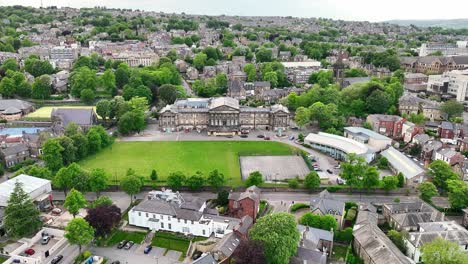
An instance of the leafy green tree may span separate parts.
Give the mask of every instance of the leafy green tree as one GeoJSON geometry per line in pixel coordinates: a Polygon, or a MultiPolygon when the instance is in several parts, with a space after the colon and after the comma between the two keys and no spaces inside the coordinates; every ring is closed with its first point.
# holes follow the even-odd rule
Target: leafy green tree
{"type": "Polygon", "coordinates": [[[54,73],[55,71],[53,67],[49,62],[50,61],[42,61],[36,58],[32,57],[29,58],[25,60],[25,65],[24,69],[29,73],[35,77],[38,77],[42,75],[47,74],[49,75],[54,73]]]}
{"type": "Polygon", "coordinates": [[[60,144],[58,139],[48,139],[44,144],[42,150],[43,148],[43,152],[42,159],[43,159],[45,163],[47,168],[51,170],[53,172],[57,171],[64,166],[63,158],[62,157],[62,153],[64,149],[60,144]]]}
{"type": "Polygon", "coordinates": [[[224,174],[221,173],[216,169],[209,173],[207,180],[207,183],[215,189],[217,190],[224,185],[225,181],[225,179],[224,174]]]}
{"type": "Polygon", "coordinates": [[[75,134],[70,136],[71,140],[73,140],[73,144],[76,148],[76,159],[79,160],[83,159],[84,158],[88,155],[88,138],[80,132],[80,133],[75,134]]]}
{"type": "Polygon", "coordinates": [[[61,136],[57,138],[59,142],[60,145],[62,146],[63,150],[61,153],[64,165],[67,166],[77,160],[76,158],[77,148],[74,144],[73,140],[66,136],[61,136]]]}
{"type": "Polygon", "coordinates": [[[116,95],[116,79],[115,75],[112,70],[108,69],[107,69],[100,78],[99,81],[101,85],[106,91],[112,95],[116,95]]]}
{"type": "Polygon", "coordinates": [[[186,177],[182,172],[178,171],[179,172],[174,172],[169,174],[166,181],[167,185],[173,190],[178,190],[182,187],[184,182],[185,182],[186,177]]]}
{"type": "Polygon", "coordinates": [[[91,171],[89,179],[89,186],[91,191],[96,192],[96,196],[98,197],[100,196],[100,192],[104,190],[108,187],[109,174],[103,169],[99,168],[96,168],[91,171]]]}
{"type": "Polygon", "coordinates": [[[91,155],[92,154],[96,153],[101,150],[102,146],[102,141],[101,137],[97,131],[93,130],[89,130],[86,135],[88,142],[88,151],[91,155]]]}
{"type": "Polygon", "coordinates": [[[255,241],[259,241],[263,244],[265,256],[268,264],[288,264],[290,257],[296,254],[300,236],[294,216],[287,213],[276,213],[267,215],[258,219],[256,223],[249,231],[249,238],[255,241]]]}
{"type": "Polygon", "coordinates": [[[40,228],[42,224],[39,217],[40,213],[29,196],[22,187],[22,183],[16,180],[14,190],[10,195],[7,206],[5,210],[3,222],[4,228],[7,234],[11,237],[21,237],[33,234],[40,228]]]}
{"type": "Polygon", "coordinates": [[[70,82],[71,94],[76,97],[80,97],[83,90],[88,89],[92,90],[90,91],[95,91],[97,86],[98,81],[97,78],[95,70],[91,70],[91,69],[85,66],[86,67],[81,67],[73,71],[70,77],[70,82]]]}
{"type": "Polygon", "coordinates": [[[32,164],[34,165],[27,166],[22,168],[15,173],[15,175],[25,174],[28,175],[34,175],[34,177],[36,177],[44,179],[52,180],[53,176],[52,177],[52,172],[46,167],[41,166],[37,164],[32,164]]]}
{"type": "Polygon", "coordinates": [[[65,237],[69,243],[74,245],[78,245],[79,249],[79,253],[81,254],[82,246],[89,245],[94,237],[94,230],[85,219],[81,218],[75,218],[68,223],[65,229],[65,237]]]}
{"type": "Polygon", "coordinates": [[[94,102],[95,98],[95,92],[93,90],[89,89],[82,89],[80,93],[80,99],[87,104],[92,104],[94,102]]]}
{"type": "Polygon", "coordinates": [[[174,103],[176,99],[180,97],[176,86],[171,84],[165,84],[158,88],[159,99],[163,101],[167,104],[172,104],[174,103]]]}
{"type": "Polygon", "coordinates": [[[307,175],[306,176],[304,180],[304,187],[311,190],[315,189],[319,187],[320,187],[320,177],[314,170],[307,175]]]}
{"type": "Polygon", "coordinates": [[[372,188],[374,188],[378,186],[380,181],[379,178],[379,174],[377,168],[373,166],[367,166],[364,173],[362,175],[362,179],[361,181],[362,187],[368,190],[372,188]]]}
{"type": "Polygon", "coordinates": [[[452,208],[456,209],[460,209],[467,208],[468,206],[468,183],[464,181],[457,179],[455,180],[448,180],[447,183],[449,192],[448,195],[449,201],[451,205],[452,208]]]}
{"type": "Polygon", "coordinates": [[[441,109],[443,113],[447,114],[448,118],[449,119],[453,117],[460,117],[464,110],[464,108],[463,104],[458,102],[454,100],[450,100],[445,102],[441,105],[441,109]]]}
{"type": "Polygon", "coordinates": [[[109,100],[99,100],[96,104],[96,112],[105,122],[108,117],[109,117],[111,109],[110,110],[111,104],[109,100]]]}
{"type": "Polygon", "coordinates": [[[400,251],[406,254],[406,248],[404,240],[407,234],[404,232],[399,232],[395,230],[391,230],[388,232],[388,236],[393,243],[400,249],[400,251]]]}
{"type": "Polygon", "coordinates": [[[101,206],[111,206],[113,203],[112,199],[107,196],[100,196],[90,204],[90,208],[95,208],[101,206]]]}
{"type": "Polygon", "coordinates": [[[14,59],[6,59],[2,64],[0,68],[1,71],[7,72],[9,70],[13,71],[17,71],[19,70],[19,66],[16,60],[14,59]]]}
{"type": "Polygon", "coordinates": [[[420,194],[420,198],[425,201],[427,202],[431,202],[432,197],[436,196],[439,194],[436,187],[432,182],[427,182],[427,181],[422,183],[418,186],[418,190],[420,194]]]}
{"type": "Polygon", "coordinates": [[[157,181],[158,177],[157,173],[155,169],[153,169],[151,173],[150,178],[152,181],[157,181]]]}
{"type": "Polygon", "coordinates": [[[460,264],[467,263],[468,259],[468,253],[462,251],[460,245],[457,243],[446,240],[438,235],[435,239],[428,243],[425,243],[421,248],[422,257],[422,261],[426,264],[460,264]]]}
{"type": "Polygon", "coordinates": [[[294,179],[289,179],[288,182],[288,187],[294,189],[298,188],[299,186],[299,182],[297,178],[292,178],[294,179]]]}
{"type": "Polygon", "coordinates": [[[349,154],[348,153],[347,161],[341,163],[342,173],[341,171],[340,175],[345,181],[346,179],[346,183],[351,189],[354,188],[359,187],[361,183],[360,179],[362,174],[363,175],[366,171],[366,169],[368,166],[363,157],[357,155],[353,153],[349,154]]]}
{"type": "Polygon", "coordinates": [[[224,206],[228,205],[229,199],[228,200],[229,195],[229,192],[225,190],[223,190],[219,192],[218,193],[216,201],[216,204],[219,205],[224,206]]]}
{"type": "Polygon", "coordinates": [[[254,186],[260,186],[264,183],[263,176],[259,171],[255,171],[250,173],[248,178],[246,179],[245,184],[247,187],[254,186]]]}
{"type": "Polygon", "coordinates": [[[135,175],[130,174],[126,176],[121,180],[120,185],[121,189],[130,196],[131,200],[132,205],[133,203],[133,196],[139,193],[140,192],[142,187],[143,187],[143,183],[142,179],[135,175]]]}
{"type": "Polygon", "coordinates": [[[397,189],[398,185],[398,180],[397,176],[385,176],[382,180],[383,189],[384,189],[387,191],[393,190],[397,189]]]}
{"type": "Polygon", "coordinates": [[[256,79],[257,73],[255,65],[249,63],[244,66],[244,69],[243,69],[247,76],[247,81],[250,82],[254,82],[256,79]]]}
{"type": "Polygon", "coordinates": [[[4,77],[0,82],[0,93],[5,97],[11,97],[15,94],[16,90],[16,86],[15,82],[12,78],[6,77],[4,77]]]}
{"type": "Polygon", "coordinates": [[[316,228],[325,230],[330,231],[331,229],[336,230],[337,226],[337,222],[333,215],[322,215],[324,216],[314,214],[310,212],[308,212],[301,217],[299,221],[302,225],[304,225],[316,228]]]}
{"type": "Polygon", "coordinates": [[[272,87],[278,87],[278,77],[276,72],[272,71],[273,72],[268,72],[263,76],[263,80],[265,81],[269,81],[272,87]]]}
{"type": "Polygon", "coordinates": [[[37,99],[47,99],[51,96],[52,90],[50,78],[48,75],[43,75],[37,78],[36,78],[32,86],[32,98],[37,99]]]}
{"type": "Polygon", "coordinates": [[[434,160],[429,166],[428,175],[432,177],[434,185],[444,191],[448,191],[448,186],[447,181],[452,179],[456,180],[460,177],[454,172],[453,171],[450,165],[444,161],[440,160],[434,160]]]}
{"type": "Polygon", "coordinates": [[[404,176],[401,172],[397,174],[398,182],[398,187],[400,188],[404,187],[405,183],[405,178],[404,176]]]}
{"type": "Polygon", "coordinates": [[[388,95],[384,92],[380,90],[374,90],[366,100],[366,106],[370,113],[382,114],[387,112],[391,104],[391,100],[388,95]]]}
{"type": "Polygon", "coordinates": [[[273,55],[272,50],[266,49],[264,48],[260,48],[255,54],[257,62],[271,62],[273,57],[273,55]]]}
{"type": "Polygon", "coordinates": [[[64,206],[73,216],[73,218],[75,218],[79,211],[79,209],[81,209],[87,206],[87,202],[83,194],[75,189],[71,189],[69,193],[67,195],[64,202],[64,206]]]}
{"type": "Polygon", "coordinates": [[[115,72],[115,79],[116,85],[118,88],[122,88],[129,82],[130,74],[128,68],[128,66],[124,64],[121,64],[115,72]]]}
{"type": "Polygon", "coordinates": [[[204,53],[199,53],[195,55],[193,61],[193,66],[200,71],[200,69],[201,71],[206,64],[208,59],[208,56],[204,53]]]}
{"type": "Polygon", "coordinates": [[[53,184],[54,186],[63,190],[66,197],[68,189],[74,188],[81,191],[86,191],[87,179],[87,175],[85,171],[76,163],[71,163],[68,167],[64,167],[59,170],[53,179],[53,184]]]}
{"type": "Polygon", "coordinates": [[[200,190],[203,185],[205,181],[205,180],[202,173],[199,171],[198,170],[195,174],[189,177],[185,180],[185,183],[191,191],[196,191],[200,190]]]}
{"type": "Polygon", "coordinates": [[[355,77],[366,77],[368,76],[365,70],[361,68],[353,68],[345,70],[344,74],[346,78],[355,77]]]}

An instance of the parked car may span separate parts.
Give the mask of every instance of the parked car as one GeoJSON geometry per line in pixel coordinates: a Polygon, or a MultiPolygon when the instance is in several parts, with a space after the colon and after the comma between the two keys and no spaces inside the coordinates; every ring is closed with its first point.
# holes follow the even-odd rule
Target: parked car
{"type": "Polygon", "coordinates": [[[50,239],[51,238],[47,235],[45,236],[43,236],[41,242],[42,245],[47,245],[49,243],[50,239]]]}
{"type": "Polygon", "coordinates": [[[197,251],[192,255],[192,259],[195,260],[201,257],[202,253],[203,252],[197,251]]]}
{"type": "Polygon", "coordinates": [[[129,250],[134,244],[134,242],[132,241],[128,241],[130,242],[127,242],[124,249],[129,250]]]}
{"type": "Polygon", "coordinates": [[[120,261],[114,261],[110,264],[120,264],[120,261]]]}
{"type": "Polygon", "coordinates": [[[314,171],[318,172],[322,172],[323,170],[319,168],[318,168],[314,171]]]}
{"type": "Polygon", "coordinates": [[[126,240],[124,240],[120,242],[119,243],[117,247],[118,249],[122,249],[127,243],[129,241],[126,240]]]}
{"type": "Polygon", "coordinates": [[[340,178],[337,179],[337,184],[339,185],[343,185],[347,182],[346,181],[340,178]]]}
{"type": "Polygon", "coordinates": [[[151,252],[152,248],[152,247],[153,246],[149,245],[147,246],[146,246],[144,250],[144,254],[149,254],[151,252]]]}
{"type": "Polygon", "coordinates": [[[63,258],[63,255],[59,255],[55,257],[54,257],[51,262],[51,264],[56,264],[60,262],[63,258]]]}
{"type": "Polygon", "coordinates": [[[30,255],[30,256],[35,254],[35,250],[31,248],[29,248],[25,250],[24,253],[28,255],[30,255]]]}
{"type": "Polygon", "coordinates": [[[233,138],[233,136],[231,135],[227,135],[226,138],[233,138]]]}
{"type": "Polygon", "coordinates": [[[289,138],[290,141],[293,141],[295,138],[294,134],[293,136],[292,134],[289,138]]]}
{"type": "Polygon", "coordinates": [[[320,169],[318,166],[314,166],[314,170],[317,171],[321,170],[320,169]]]}
{"type": "Polygon", "coordinates": [[[339,164],[334,167],[336,169],[340,169],[341,167],[341,165],[339,164]]]}
{"type": "Polygon", "coordinates": [[[270,140],[270,137],[264,137],[264,140],[270,140]]]}
{"type": "Polygon", "coordinates": [[[240,137],[242,138],[246,138],[249,136],[246,134],[241,134],[240,137]]]}
{"type": "Polygon", "coordinates": [[[327,172],[330,174],[334,173],[329,169],[327,169],[327,172]]]}
{"type": "Polygon", "coordinates": [[[257,135],[257,138],[264,138],[266,136],[259,134],[261,135],[257,135]]]}

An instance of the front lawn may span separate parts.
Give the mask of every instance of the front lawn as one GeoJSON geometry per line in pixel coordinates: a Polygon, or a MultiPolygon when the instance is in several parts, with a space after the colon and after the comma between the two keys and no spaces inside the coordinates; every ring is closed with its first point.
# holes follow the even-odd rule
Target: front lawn
{"type": "Polygon", "coordinates": [[[119,243],[120,241],[125,240],[132,241],[138,244],[141,244],[143,240],[144,240],[146,236],[146,232],[130,232],[126,231],[116,230],[116,231],[112,233],[104,243],[105,246],[113,246],[119,243]]]}
{"type": "Polygon", "coordinates": [[[143,176],[148,180],[152,170],[155,169],[158,175],[158,181],[164,181],[169,174],[176,171],[180,171],[189,176],[193,174],[197,171],[201,171],[205,177],[213,170],[217,169],[225,175],[227,185],[236,186],[241,185],[241,177],[239,160],[239,156],[270,155],[291,155],[298,151],[293,147],[280,142],[252,141],[166,141],[162,142],[156,141],[151,142],[116,142],[109,147],[101,151],[96,155],[91,156],[80,162],[81,167],[89,170],[95,168],[102,168],[111,174],[111,183],[117,183],[120,178],[124,176],[128,168],[132,168],[139,174],[143,176]]]}
{"type": "MultiPolygon", "coordinates": [[[[190,244],[190,239],[186,237],[181,234],[180,235],[175,233],[165,232],[163,232],[159,231],[161,232],[156,232],[151,244],[153,246],[164,248],[168,250],[172,250],[182,252],[182,256],[185,257],[187,251],[190,244]]],[[[192,240],[197,241],[201,241],[206,239],[207,238],[196,237],[192,240]]]]}
{"type": "Polygon", "coordinates": [[[6,257],[0,256],[0,263],[2,263],[6,261],[8,259],[6,257]]]}

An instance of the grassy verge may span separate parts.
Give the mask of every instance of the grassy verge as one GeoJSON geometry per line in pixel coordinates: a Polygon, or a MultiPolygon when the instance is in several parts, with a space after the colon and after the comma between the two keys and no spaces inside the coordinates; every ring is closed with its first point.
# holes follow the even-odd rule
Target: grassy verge
{"type": "Polygon", "coordinates": [[[132,241],[138,244],[139,244],[143,241],[146,236],[146,232],[130,232],[126,231],[116,230],[116,231],[112,233],[104,243],[105,246],[113,246],[119,243],[120,241],[125,240],[132,241]]]}
{"type": "Polygon", "coordinates": [[[333,253],[331,257],[332,260],[337,261],[341,260],[345,260],[348,248],[348,246],[347,245],[335,244],[333,246],[333,253]]]}
{"type": "MultiPolygon", "coordinates": [[[[182,253],[181,257],[185,258],[191,239],[180,234],[173,233],[167,232],[156,232],[151,244],[152,245],[157,247],[166,248],[166,254],[168,250],[178,251],[182,253]]],[[[206,240],[206,238],[202,237],[194,237],[193,242],[206,240]]]]}
{"type": "Polygon", "coordinates": [[[6,257],[0,256],[0,263],[2,263],[6,261],[8,259],[6,257]]]}

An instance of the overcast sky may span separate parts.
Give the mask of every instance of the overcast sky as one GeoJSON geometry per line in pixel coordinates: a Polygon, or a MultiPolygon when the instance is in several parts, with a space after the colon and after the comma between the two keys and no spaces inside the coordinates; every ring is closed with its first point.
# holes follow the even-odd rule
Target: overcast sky
{"type": "MultiPolygon", "coordinates": [[[[218,15],[222,14],[231,15],[287,16],[310,17],[323,17],[336,19],[353,20],[383,21],[394,19],[445,19],[468,18],[468,0],[447,0],[443,1],[429,0],[42,0],[43,6],[53,5],[58,6],[84,7],[103,6],[117,8],[124,8],[141,9],[155,11],[211,15],[218,15]]],[[[40,6],[41,0],[1,0],[0,5],[18,5],[40,6]]]]}

